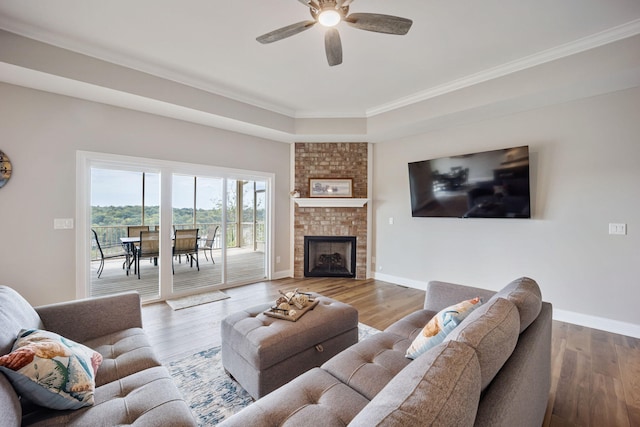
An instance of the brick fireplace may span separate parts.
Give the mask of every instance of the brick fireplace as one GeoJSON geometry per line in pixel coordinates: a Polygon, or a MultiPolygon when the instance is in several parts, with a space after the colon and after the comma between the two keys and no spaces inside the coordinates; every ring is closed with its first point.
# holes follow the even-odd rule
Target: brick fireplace
{"type": "MultiPolygon", "coordinates": [[[[294,277],[301,278],[305,276],[305,236],[334,236],[355,238],[355,265],[353,277],[365,280],[367,272],[367,229],[368,225],[367,206],[333,206],[330,200],[323,199],[322,206],[304,207],[294,203],[294,277]]],[[[368,143],[296,143],[294,156],[295,170],[294,188],[298,190],[301,198],[309,198],[309,178],[351,178],[353,182],[353,197],[363,199],[368,198],[368,143]]]]}

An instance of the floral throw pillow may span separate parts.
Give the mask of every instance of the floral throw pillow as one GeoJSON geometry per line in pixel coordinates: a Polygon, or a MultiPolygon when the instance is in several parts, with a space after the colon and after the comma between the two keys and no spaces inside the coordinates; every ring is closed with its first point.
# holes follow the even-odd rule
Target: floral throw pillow
{"type": "Polygon", "coordinates": [[[482,304],[482,299],[478,297],[464,301],[446,308],[437,313],[425,326],[415,339],[407,350],[406,355],[407,358],[414,359],[433,347],[444,341],[447,335],[475,309],[482,304]]]}
{"type": "Polygon", "coordinates": [[[59,410],[76,409],[94,404],[95,374],[102,361],[102,356],[94,350],[52,332],[35,329],[23,330],[19,334],[10,353],[0,357],[0,370],[6,375],[19,395],[41,406],[59,410]]]}

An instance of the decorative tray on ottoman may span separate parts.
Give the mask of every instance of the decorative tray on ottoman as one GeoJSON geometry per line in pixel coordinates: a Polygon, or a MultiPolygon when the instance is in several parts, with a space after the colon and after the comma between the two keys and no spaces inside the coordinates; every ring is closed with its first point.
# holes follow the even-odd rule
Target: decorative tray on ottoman
{"type": "Polygon", "coordinates": [[[268,316],[295,322],[307,312],[313,309],[318,304],[319,300],[312,295],[307,293],[300,293],[296,291],[290,292],[286,294],[282,292],[283,296],[277,301],[275,305],[264,311],[263,313],[268,316]],[[282,303],[283,298],[288,306],[289,304],[289,308],[283,308],[282,303]]]}

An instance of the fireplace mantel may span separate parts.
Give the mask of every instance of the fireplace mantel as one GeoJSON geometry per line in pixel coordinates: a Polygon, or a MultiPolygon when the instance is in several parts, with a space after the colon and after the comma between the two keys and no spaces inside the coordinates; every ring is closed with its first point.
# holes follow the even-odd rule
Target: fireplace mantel
{"type": "Polygon", "coordinates": [[[294,202],[301,207],[363,207],[367,203],[369,199],[365,198],[293,198],[294,202]]]}

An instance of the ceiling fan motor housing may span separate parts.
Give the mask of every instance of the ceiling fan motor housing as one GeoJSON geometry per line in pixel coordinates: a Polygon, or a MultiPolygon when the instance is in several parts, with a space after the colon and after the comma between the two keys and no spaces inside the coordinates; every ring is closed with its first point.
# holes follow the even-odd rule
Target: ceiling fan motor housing
{"type": "Polygon", "coordinates": [[[340,14],[342,19],[347,15],[349,10],[349,6],[339,6],[335,0],[317,0],[317,9],[314,5],[313,1],[309,3],[310,8],[309,9],[312,16],[314,20],[318,20],[318,16],[325,10],[335,10],[340,14]]]}

